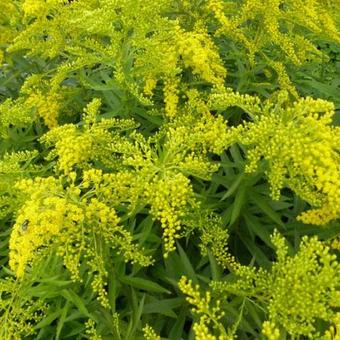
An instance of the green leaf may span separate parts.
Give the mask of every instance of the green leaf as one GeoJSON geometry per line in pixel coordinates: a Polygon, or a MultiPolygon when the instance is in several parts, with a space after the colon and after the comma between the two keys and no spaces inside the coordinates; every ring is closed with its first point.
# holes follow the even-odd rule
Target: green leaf
{"type": "Polygon", "coordinates": [[[151,313],[158,314],[162,314],[170,317],[177,318],[177,314],[173,312],[173,309],[177,308],[182,306],[185,301],[182,297],[178,297],[180,298],[175,298],[159,300],[156,301],[151,303],[145,304],[143,311],[143,313],[148,314],[153,314],[151,313]]]}
{"type": "Polygon", "coordinates": [[[211,253],[212,252],[208,251],[208,254],[210,266],[212,278],[212,280],[216,281],[220,280],[221,276],[221,270],[215,258],[211,253]]]}
{"type": "Polygon", "coordinates": [[[60,276],[54,276],[56,277],[45,278],[40,280],[39,282],[44,283],[48,283],[50,285],[60,287],[64,287],[73,284],[73,282],[68,280],[60,280],[56,279],[60,276]]]}
{"type": "Polygon", "coordinates": [[[246,246],[259,265],[264,266],[262,267],[268,268],[271,266],[271,262],[270,261],[263,252],[253,241],[248,238],[244,236],[240,233],[239,235],[242,241],[246,246]]]}
{"type": "Polygon", "coordinates": [[[266,201],[265,199],[264,199],[259,195],[254,192],[252,192],[250,196],[251,201],[265,214],[278,225],[279,225],[284,228],[285,228],[285,226],[283,222],[282,222],[279,214],[274,211],[266,201]]]}
{"type": "Polygon", "coordinates": [[[61,311],[57,311],[49,314],[33,328],[38,329],[45,327],[49,325],[56,319],[60,316],[61,311]]]}
{"type": "Polygon", "coordinates": [[[198,283],[198,281],[196,277],[195,271],[186,253],[178,242],[177,243],[177,247],[179,254],[180,260],[183,266],[184,271],[183,275],[185,275],[195,283],[198,283]]]}
{"type": "Polygon", "coordinates": [[[56,340],[58,340],[60,339],[60,335],[65,322],[66,317],[69,309],[69,303],[68,300],[61,311],[61,315],[58,322],[57,326],[56,335],[56,340]]]}
{"type": "Polygon", "coordinates": [[[242,181],[244,177],[244,173],[242,173],[238,175],[236,180],[234,180],[234,181],[225,194],[221,199],[222,201],[231,196],[232,196],[239,186],[242,181]]]}
{"type": "Polygon", "coordinates": [[[121,282],[130,286],[133,287],[143,290],[153,292],[170,294],[170,291],[166,289],[160,285],[154,282],[153,281],[138,277],[126,276],[122,276],[118,278],[121,282]]]}
{"type": "Polygon", "coordinates": [[[186,308],[182,308],[180,311],[180,312],[175,323],[171,329],[170,333],[169,334],[169,339],[171,340],[175,340],[182,339],[183,335],[184,327],[186,319],[187,312],[186,308]]]}
{"type": "Polygon", "coordinates": [[[83,299],[79,297],[76,293],[71,290],[65,290],[65,289],[61,291],[60,295],[61,295],[68,301],[73,303],[78,309],[84,315],[88,317],[92,317],[91,316],[84,303],[83,299]]]}
{"type": "Polygon", "coordinates": [[[232,209],[231,216],[230,225],[232,225],[237,219],[240,215],[242,208],[245,202],[246,198],[245,193],[246,195],[246,188],[245,186],[241,186],[237,192],[235,198],[232,209]]]}
{"type": "MultiPolygon", "coordinates": [[[[265,225],[265,226],[261,224],[256,216],[252,216],[248,213],[247,212],[243,214],[244,219],[248,228],[264,242],[268,246],[272,248],[273,248],[270,237],[271,235],[267,228],[269,227],[265,225]]],[[[270,228],[271,232],[274,228],[270,228]]]]}

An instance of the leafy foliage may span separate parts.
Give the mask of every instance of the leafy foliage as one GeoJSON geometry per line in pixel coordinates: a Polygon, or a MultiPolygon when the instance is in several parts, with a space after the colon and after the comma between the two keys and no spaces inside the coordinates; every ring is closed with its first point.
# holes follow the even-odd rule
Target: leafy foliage
{"type": "Polygon", "coordinates": [[[7,339],[219,339],[337,339],[340,333],[339,310],[340,169],[339,146],[340,7],[337,1],[309,0],[149,0],[0,0],[0,236],[0,339],[7,339]]]}

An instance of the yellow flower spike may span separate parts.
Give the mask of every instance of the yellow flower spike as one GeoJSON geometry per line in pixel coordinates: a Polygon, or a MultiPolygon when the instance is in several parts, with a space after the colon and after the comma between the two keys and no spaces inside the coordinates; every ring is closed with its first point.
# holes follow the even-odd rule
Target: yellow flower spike
{"type": "Polygon", "coordinates": [[[43,118],[46,125],[51,129],[57,126],[58,124],[57,118],[60,110],[60,104],[61,96],[53,92],[45,95],[39,90],[30,93],[25,102],[25,105],[32,108],[36,108],[38,115],[43,118]]]}
{"type": "MultiPolygon", "coordinates": [[[[207,326],[205,318],[200,318],[199,322],[197,324],[197,322],[193,325],[193,329],[195,333],[195,340],[216,340],[220,339],[210,333],[209,327],[207,326]]],[[[223,337],[220,338],[223,339],[223,337]]]]}
{"type": "Polygon", "coordinates": [[[145,194],[148,201],[151,205],[151,213],[161,221],[161,225],[163,229],[163,235],[165,246],[165,256],[175,249],[175,241],[179,236],[179,232],[181,229],[181,221],[180,223],[181,214],[185,212],[188,202],[192,195],[192,189],[190,185],[190,181],[184,176],[180,173],[163,179],[157,177],[147,189],[145,194]]]}
{"type": "Polygon", "coordinates": [[[86,330],[85,332],[89,339],[92,340],[102,340],[102,336],[98,335],[98,333],[95,326],[96,326],[95,322],[93,319],[89,319],[85,324],[86,330]]]}
{"type": "Polygon", "coordinates": [[[174,78],[165,79],[164,90],[164,91],[165,113],[167,117],[172,118],[176,116],[178,101],[179,103],[179,99],[178,95],[179,91],[178,87],[179,83],[178,79],[174,78]]]}
{"type": "Polygon", "coordinates": [[[65,200],[61,198],[56,198],[49,197],[44,199],[28,201],[21,210],[13,229],[11,236],[9,248],[10,250],[10,266],[19,278],[23,277],[27,265],[31,264],[37,255],[36,250],[41,247],[48,245],[54,237],[60,233],[63,225],[67,208],[67,204],[65,200]]]}
{"type": "Polygon", "coordinates": [[[153,95],[153,91],[155,88],[157,84],[157,80],[153,78],[147,78],[145,81],[144,89],[144,93],[149,96],[151,96],[153,95]]]}
{"type": "Polygon", "coordinates": [[[193,32],[184,32],[179,30],[176,38],[178,46],[178,53],[182,56],[185,67],[191,67],[194,74],[196,74],[206,81],[216,85],[223,84],[226,72],[217,50],[211,39],[205,30],[201,28],[193,32]]]}
{"type": "Polygon", "coordinates": [[[178,285],[183,294],[187,295],[186,300],[193,306],[192,311],[200,317],[199,322],[194,323],[193,328],[195,332],[195,339],[201,339],[199,340],[208,339],[214,340],[225,339],[230,339],[233,337],[229,337],[220,320],[224,316],[224,312],[221,309],[220,305],[220,301],[218,299],[213,305],[211,301],[211,294],[208,290],[203,296],[200,292],[200,286],[196,285],[194,286],[191,280],[189,280],[183,275],[178,283],[178,285]],[[212,324],[215,329],[221,334],[217,337],[210,332],[212,324]]]}
{"type": "Polygon", "coordinates": [[[146,340],[161,340],[161,337],[158,335],[157,334],[151,326],[147,325],[143,328],[143,332],[144,338],[146,340]]]}

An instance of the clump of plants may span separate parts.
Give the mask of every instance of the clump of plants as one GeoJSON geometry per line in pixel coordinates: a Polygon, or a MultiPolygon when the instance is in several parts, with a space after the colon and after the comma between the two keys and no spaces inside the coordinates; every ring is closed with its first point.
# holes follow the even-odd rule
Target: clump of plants
{"type": "Polygon", "coordinates": [[[314,339],[337,340],[340,336],[340,136],[339,121],[340,99],[340,6],[337,1],[299,0],[0,0],[0,310],[0,339],[90,339],[145,340],[314,339]]]}

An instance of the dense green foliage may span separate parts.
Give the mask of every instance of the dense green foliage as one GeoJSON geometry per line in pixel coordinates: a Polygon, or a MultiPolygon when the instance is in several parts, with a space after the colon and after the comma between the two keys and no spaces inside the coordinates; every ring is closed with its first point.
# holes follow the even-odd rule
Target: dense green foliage
{"type": "Polygon", "coordinates": [[[340,0],[0,0],[0,339],[105,339],[130,340],[185,339],[208,340],[249,339],[340,339],[340,128],[340,0]]]}

